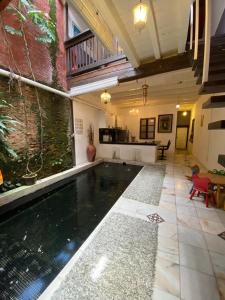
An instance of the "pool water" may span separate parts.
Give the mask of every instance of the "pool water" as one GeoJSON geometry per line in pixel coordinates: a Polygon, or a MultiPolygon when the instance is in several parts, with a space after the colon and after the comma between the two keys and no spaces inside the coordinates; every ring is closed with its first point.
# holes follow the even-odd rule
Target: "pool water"
{"type": "Polygon", "coordinates": [[[140,170],[141,166],[136,166],[107,163],[103,163],[74,176],[71,182],[41,198],[37,199],[34,204],[14,213],[6,220],[0,223],[0,299],[17,299],[26,300],[37,299],[44,290],[62,269],[106,214],[140,170]]]}

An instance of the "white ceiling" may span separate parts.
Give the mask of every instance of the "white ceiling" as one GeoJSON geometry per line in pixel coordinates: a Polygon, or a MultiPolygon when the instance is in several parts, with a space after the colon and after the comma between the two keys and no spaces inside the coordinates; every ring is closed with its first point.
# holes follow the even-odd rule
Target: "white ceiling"
{"type": "MultiPolygon", "coordinates": [[[[148,77],[134,81],[118,84],[120,85],[108,89],[112,97],[111,100],[111,104],[120,107],[125,107],[138,106],[143,105],[142,90],[142,85],[146,83],[149,85],[148,92],[147,104],[151,105],[155,105],[173,103],[178,103],[183,104],[194,103],[198,99],[198,95],[199,87],[195,84],[196,80],[191,69],[189,68],[180,70],[161,74],[148,77]]],[[[90,100],[94,103],[100,103],[100,95],[102,91],[98,91],[80,96],[85,100],[90,100]]]]}
{"type": "Polygon", "coordinates": [[[133,26],[133,16],[132,9],[140,0],[91,0],[93,4],[109,26],[114,36],[118,37],[120,43],[125,53],[135,68],[143,62],[150,60],[159,59],[159,58],[184,52],[185,48],[188,30],[190,7],[192,0],[143,0],[144,3],[148,5],[148,19],[146,27],[140,32],[133,26]]]}
{"type": "MultiPolygon", "coordinates": [[[[132,9],[140,0],[89,0],[104,21],[110,29],[114,36],[118,37],[120,44],[134,67],[136,67],[145,62],[184,52],[187,38],[189,19],[190,7],[193,0],[141,0],[149,6],[148,15],[148,20],[145,28],[140,32],[134,27],[132,9]]],[[[143,105],[142,96],[142,85],[145,83],[149,85],[148,94],[148,102],[150,105],[170,103],[194,103],[198,97],[199,86],[196,85],[196,78],[194,78],[192,70],[189,68],[152,76],[135,81],[123,83],[118,86],[108,89],[112,96],[111,100],[112,104],[120,107],[139,105],[143,105]]],[[[100,103],[100,98],[101,90],[87,95],[82,95],[82,99],[96,103],[100,103]]]]}

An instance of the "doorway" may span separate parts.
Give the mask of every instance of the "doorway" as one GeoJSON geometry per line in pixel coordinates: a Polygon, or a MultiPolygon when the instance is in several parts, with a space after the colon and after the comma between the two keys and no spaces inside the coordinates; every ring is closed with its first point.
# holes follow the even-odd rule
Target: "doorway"
{"type": "Polygon", "coordinates": [[[178,111],[177,114],[177,119],[176,138],[176,149],[179,150],[187,150],[188,142],[189,130],[191,114],[191,111],[178,111]]]}
{"type": "Polygon", "coordinates": [[[176,149],[181,150],[185,150],[187,149],[187,145],[188,137],[189,127],[177,127],[176,136],[176,149]]]}

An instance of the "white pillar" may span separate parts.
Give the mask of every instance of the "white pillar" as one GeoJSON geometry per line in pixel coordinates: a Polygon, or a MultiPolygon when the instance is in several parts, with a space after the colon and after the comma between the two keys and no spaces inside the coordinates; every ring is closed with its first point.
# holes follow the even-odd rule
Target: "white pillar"
{"type": "Polygon", "coordinates": [[[199,0],[196,0],[195,13],[195,36],[194,53],[194,60],[197,60],[198,56],[198,48],[199,32],[199,0]]]}
{"type": "Polygon", "coordinates": [[[205,30],[204,55],[203,71],[202,82],[203,83],[208,81],[209,66],[210,58],[210,53],[211,35],[211,0],[204,0],[206,1],[205,4],[205,30]]]}
{"type": "Polygon", "coordinates": [[[193,46],[193,4],[191,4],[190,19],[190,50],[192,50],[193,46]]]}

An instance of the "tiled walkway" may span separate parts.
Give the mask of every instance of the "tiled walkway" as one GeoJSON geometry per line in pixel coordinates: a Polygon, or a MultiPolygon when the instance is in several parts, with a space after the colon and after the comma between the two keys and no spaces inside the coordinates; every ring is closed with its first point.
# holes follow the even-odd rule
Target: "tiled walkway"
{"type": "MultiPolygon", "coordinates": [[[[217,235],[225,231],[225,212],[212,207],[206,208],[202,200],[196,197],[192,202],[188,198],[189,191],[191,187],[191,183],[186,179],[185,175],[190,174],[190,167],[194,162],[190,156],[180,154],[169,160],[161,163],[166,165],[166,174],[164,180],[159,206],[150,205],[143,202],[122,197],[117,202],[109,214],[120,214],[124,216],[136,218],[137,228],[141,220],[148,222],[155,221],[163,221],[158,224],[158,246],[156,260],[155,276],[153,286],[153,295],[145,298],[142,293],[138,295],[137,291],[133,296],[123,299],[131,299],[176,300],[180,299],[185,300],[214,300],[225,299],[225,240],[217,235]]],[[[61,274],[61,280],[65,282],[62,286],[58,281],[58,290],[63,297],[55,292],[55,299],[76,299],[70,297],[76,287],[72,284],[67,284],[65,275],[61,274]],[[63,287],[65,293],[61,292],[63,287]],[[68,286],[68,293],[66,292],[68,286]]],[[[146,289],[151,279],[151,273],[146,278],[146,269],[143,267],[144,273],[142,274],[140,269],[140,276],[146,283],[146,289]]],[[[122,299],[119,292],[117,297],[111,297],[109,292],[109,298],[101,296],[95,299],[122,299]]],[[[90,294],[84,299],[94,299],[90,294]]]]}
{"type": "MultiPolygon", "coordinates": [[[[160,203],[157,213],[166,220],[164,223],[159,224],[159,237],[154,296],[154,300],[173,300],[178,299],[193,300],[208,300],[225,299],[225,240],[217,235],[225,231],[225,211],[211,207],[207,209],[201,199],[195,198],[192,202],[188,198],[188,194],[191,187],[191,183],[184,176],[191,173],[188,167],[194,163],[193,159],[189,156],[181,155],[176,155],[172,161],[166,163],[166,171],[160,203]]],[[[152,208],[152,212],[156,211],[152,208]]]]}
{"type": "MultiPolygon", "coordinates": [[[[120,198],[116,205],[117,211],[125,212],[129,215],[135,217],[148,221],[147,215],[153,214],[157,214],[166,221],[159,224],[158,250],[157,256],[155,282],[154,287],[153,300],[210,300],[225,299],[225,240],[217,235],[225,231],[225,211],[211,207],[206,208],[202,198],[196,198],[192,201],[189,200],[188,195],[192,184],[186,179],[185,175],[190,175],[190,166],[195,163],[191,156],[180,154],[169,160],[161,163],[166,165],[166,175],[164,179],[162,192],[159,207],[154,206],[123,198],[120,198]]],[[[200,171],[205,171],[202,167],[200,171]]]]}

